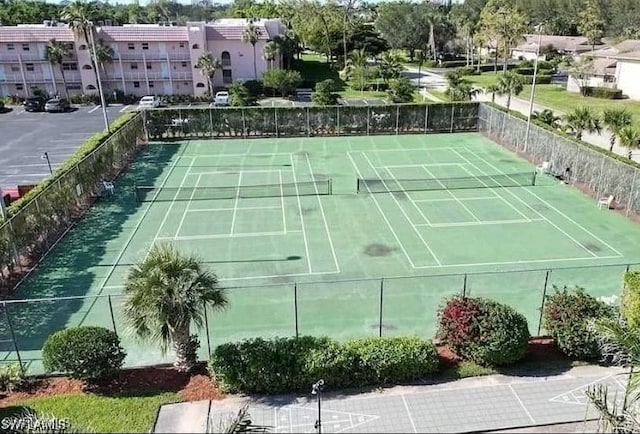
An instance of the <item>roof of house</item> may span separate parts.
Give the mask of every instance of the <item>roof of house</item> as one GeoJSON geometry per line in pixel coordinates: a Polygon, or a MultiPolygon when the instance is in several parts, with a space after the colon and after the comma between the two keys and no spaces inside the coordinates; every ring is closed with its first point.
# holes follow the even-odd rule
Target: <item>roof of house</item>
{"type": "MultiPolygon", "coordinates": [[[[209,40],[241,40],[244,30],[250,22],[245,19],[226,19],[224,20],[219,20],[211,24],[206,24],[206,38],[209,40]]],[[[253,23],[255,27],[260,31],[259,40],[267,40],[272,39],[268,29],[263,21],[259,20],[253,23]]]]}
{"type": "Polygon", "coordinates": [[[597,57],[606,57],[610,58],[619,56],[623,54],[638,51],[640,51],[640,40],[629,39],[631,40],[626,40],[618,44],[592,51],[583,54],[590,56],[597,57]]]}
{"type": "Polygon", "coordinates": [[[97,37],[105,41],[120,42],[142,42],[165,41],[188,41],[188,32],[187,27],[181,26],[170,27],[164,26],[128,26],[124,27],[118,26],[104,26],[97,29],[97,37]]]}
{"type": "Polygon", "coordinates": [[[528,52],[537,52],[538,40],[540,40],[541,47],[550,46],[559,51],[570,52],[577,52],[588,51],[591,47],[586,38],[581,36],[568,36],[546,35],[540,35],[530,34],[525,36],[525,42],[518,45],[515,49],[516,50],[528,52]]]}
{"type": "Polygon", "coordinates": [[[0,41],[5,43],[36,42],[46,42],[52,39],[65,42],[74,42],[74,36],[72,30],[65,26],[46,27],[44,26],[0,26],[0,41]]]}
{"type": "Polygon", "coordinates": [[[640,61],[640,50],[636,51],[633,51],[624,53],[617,56],[616,57],[617,60],[623,60],[640,61]]]}
{"type": "Polygon", "coordinates": [[[616,59],[601,58],[597,58],[593,60],[593,67],[595,75],[601,75],[599,76],[608,75],[615,75],[616,65],[617,62],[616,59]]]}

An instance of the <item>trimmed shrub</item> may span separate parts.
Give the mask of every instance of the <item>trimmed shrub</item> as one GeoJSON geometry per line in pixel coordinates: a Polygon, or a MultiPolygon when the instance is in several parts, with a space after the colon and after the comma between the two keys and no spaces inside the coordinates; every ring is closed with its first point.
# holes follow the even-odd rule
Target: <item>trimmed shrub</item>
{"type": "MultiPolygon", "coordinates": [[[[536,84],[550,84],[552,79],[552,75],[537,74],[536,77],[536,84]]],[[[533,83],[533,76],[531,75],[520,75],[519,73],[519,76],[522,80],[524,84],[529,84],[529,85],[533,83]]]]}
{"type": "Polygon", "coordinates": [[[584,96],[595,97],[593,98],[612,99],[622,99],[623,93],[622,95],[622,90],[604,87],[590,87],[588,86],[583,89],[584,96]]]}
{"type": "MultiPolygon", "coordinates": [[[[533,67],[521,68],[523,67],[519,67],[515,69],[515,72],[521,75],[529,76],[533,76],[534,74],[535,68],[533,67]]],[[[542,75],[551,75],[552,71],[549,69],[544,69],[540,67],[538,67],[537,76],[542,75]]]]}
{"type": "Polygon", "coordinates": [[[218,346],[212,355],[209,364],[210,373],[224,391],[231,392],[258,393],[278,393],[307,391],[311,384],[321,378],[325,379],[327,388],[334,390],[343,388],[406,382],[425,378],[438,370],[439,360],[434,343],[415,337],[392,337],[359,339],[342,343],[326,338],[302,337],[298,338],[253,339],[235,343],[229,343],[218,346]]]}
{"type": "Polygon", "coordinates": [[[640,272],[636,271],[625,273],[624,280],[624,285],[621,302],[621,311],[622,315],[631,328],[636,328],[640,327],[640,272]]]}
{"type": "MultiPolygon", "coordinates": [[[[462,67],[466,66],[468,62],[465,60],[452,60],[450,61],[442,61],[440,67],[445,68],[455,68],[462,67]]],[[[436,66],[438,66],[438,63],[436,63],[436,66]]]]}
{"type": "Polygon", "coordinates": [[[544,328],[554,339],[560,350],[571,358],[582,360],[591,360],[599,358],[601,354],[595,334],[588,328],[589,320],[613,315],[613,309],[605,303],[586,293],[584,288],[578,287],[571,289],[565,287],[561,290],[554,286],[555,293],[546,297],[543,314],[544,328]]]}
{"type": "Polygon", "coordinates": [[[480,75],[480,71],[479,73],[476,68],[472,67],[462,67],[457,70],[460,75],[463,76],[480,75]]]}
{"type": "Polygon", "coordinates": [[[439,312],[439,324],[438,337],[462,358],[473,361],[484,366],[498,366],[512,364],[520,360],[526,355],[529,337],[528,325],[525,317],[508,306],[494,301],[482,298],[474,298],[454,297],[446,302],[439,312]]]}
{"type": "Polygon", "coordinates": [[[12,392],[16,390],[21,386],[25,379],[21,368],[19,363],[9,363],[0,365],[0,391],[5,392],[12,392]]]}
{"type": "Polygon", "coordinates": [[[114,377],[123,364],[126,354],[120,345],[120,341],[117,335],[112,331],[101,327],[83,326],[70,328],[56,332],[49,336],[45,342],[42,350],[44,367],[47,372],[56,372],[67,373],[73,378],[89,382],[104,380],[114,377]]]}

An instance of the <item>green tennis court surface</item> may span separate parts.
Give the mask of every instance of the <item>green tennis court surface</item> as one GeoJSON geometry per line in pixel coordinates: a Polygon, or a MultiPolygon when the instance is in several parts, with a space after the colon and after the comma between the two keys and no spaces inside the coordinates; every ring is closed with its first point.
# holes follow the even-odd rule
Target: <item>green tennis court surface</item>
{"type": "MultiPolygon", "coordinates": [[[[513,306],[526,315],[535,334],[544,286],[581,284],[597,297],[617,294],[626,264],[640,262],[640,228],[619,214],[597,207],[596,201],[544,174],[534,177],[535,167],[477,133],[431,135],[198,141],[150,144],[126,173],[116,180],[116,195],[99,201],[19,289],[19,298],[86,296],[90,298],[12,304],[9,310],[23,359],[38,361],[43,340],[50,332],[79,323],[117,328],[129,353],[129,365],[163,361],[155,348],[136,343],[126,333],[122,315],[122,288],[129,266],[144,257],[154,242],[172,242],[182,250],[197,252],[230,290],[230,310],[209,314],[209,345],[245,337],[286,335],[301,334],[325,334],[339,338],[378,334],[380,326],[381,285],[383,289],[382,333],[434,335],[436,311],[443,298],[460,293],[464,285],[469,295],[490,297],[513,306]],[[505,270],[520,270],[505,274],[473,274],[505,270]]],[[[207,351],[206,334],[200,330],[203,357],[207,351]]],[[[7,347],[5,358],[15,358],[7,347]]]]}

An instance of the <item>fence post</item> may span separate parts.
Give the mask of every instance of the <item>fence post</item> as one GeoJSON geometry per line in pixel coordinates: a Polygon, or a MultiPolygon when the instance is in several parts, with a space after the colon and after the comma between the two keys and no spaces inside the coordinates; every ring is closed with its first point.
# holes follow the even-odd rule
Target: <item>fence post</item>
{"type": "Polygon", "coordinates": [[[545,303],[547,287],[548,285],[549,276],[551,272],[551,270],[547,270],[545,276],[542,299],[540,309],[539,320],[538,324],[537,335],[540,336],[542,323],[543,312],[545,303]]]}
{"type": "Polygon", "coordinates": [[[371,115],[370,110],[370,106],[367,106],[367,136],[371,135],[370,134],[370,121],[371,115]]]}
{"type": "Polygon", "coordinates": [[[340,106],[336,106],[337,115],[336,118],[336,135],[340,135],[340,106]]]}
{"type": "Polygon", "coordinates": [[[298,306],[297,287],[297,283],[294,283],[294,308],[295,328],[295,335],[297,339],[299,337],[299,333],[298,312],[298,306]]]}
{"type": "Polygon", "coordinates": [[[381,278],[380,283],[380,293],[379,314],[379,337],[382,337],[383,323],[383,310],[384,288],[384,278],[381,278]]]}
{"type": "Polygon", "coordinates": [[[279,137],[278,119],[277,112],[278,111],[277,107],[274,107],[274,111],[275,129],[275,136],[278,137],[279,137]]]}
{"type": "Polygon", "coordinates": [[[246,127],[246,123],[245,112],[244,108],[241,108],[242,123],[243,133],[242,131],[242,136],[243,138],[247,138],[246,127]]]}
{"type": "Polygon", "coordinates": [[[397,136],[399,133],[399,105],[396,105],[396,121],[395,132],[397,136]]]}
{"type": "Polygon", "coordinates": [[[211,107],[209,107],[209,111],[210,129],[210,137],[214,137],[213,126],[213,118],[212,114],[214,109],[211,107]]]}
{"type": "Polygon", "coordinates": [[[450,125],[450,133],[453,133],[454,129],[454,121],[455,105],[452,104],[451,116],[450,125]]]}
{"type": "Polygon", "coordinates": [[[464,274],[463,283],[463,293],[462,295],[464,299],[466,297],[467,287],[467,273],[464,274]]]}
{"type": "Polygon", "coordinates": [[[112,324],[113,330],[117,337],[117,334],[118,336],[116,325],[113,310],[111,293],[108,296],[108,302],[110,313],[112,324]]]}
{"type": "Polygon", "coordinates": [[[307,137],[309,137],[311,136],[310,125],[310,111],[309,107],[307,107],[305,108],[306,118],[306,123],[307,137]]]}
{"type": "Polygon", "coordinates": [[[637,175],[639,170],[635,168],[630,192],[629,197],[628,203],[627,205],[626,216],[628,216],[633,206],[633,200],[634,196],[637,197],[637,194],[634,195],[634,191],[636,188],[636,183],[637,175]]]}
{"type": "MultiPolygon", "coordinates": [[[[145,136],[145,140],[148,141],[149,141],[149,136],[147,126],[147,121],[146,110],[141,110],[142,114],[143,130],[143,135],[145,136]]],[[[94,162],[95,160],[95,154],[94,156],[94,162]]]]}
{"type": "Polygon", "coordinates": [[[16,352],[17,357],[20,367],[21,372],[24,377],[25,371],[23,364],[21,360],[20,353],[18,348],[12,323],[10,316],[9,311],[8,305],[3,300],[2,305],[4,307],[5,315],[10,332],[12,341],[14,345],[14,349],[16,352]]]}
{"type": "Polygon", "coordinates": [[[425,116],[424,129],[424,133],[426,134],[428,130],[428,120],[429,108],[429,104],[425,104],[425,116]]]}
{"type": "Polygon", "coordinates": [[[209,325],[208,319],[207,308],[206,304],[205,303],[204,310],[205,330],[206,337],[207,343],[208,356],[211,355],[211,346],[210,342],[209,325]]]}

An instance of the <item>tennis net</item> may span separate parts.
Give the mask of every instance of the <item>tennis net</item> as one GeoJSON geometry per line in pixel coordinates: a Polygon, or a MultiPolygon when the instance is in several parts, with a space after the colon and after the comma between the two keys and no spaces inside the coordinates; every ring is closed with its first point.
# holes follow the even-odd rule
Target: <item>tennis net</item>
{"type": "Polygon", "coordinates": [[[211,187],[207,186],[189,187],[169,187],[135,186],[136,199],[140,202],[173,201],[209,200],[224,199],[249,198],[292,196],[325,195],[332,195],[332,179],[317,181],[309,181],[294,183],[231,186],[211,187]]]}
{"type": "Polygon", "coordinates": [[[408,191],[448,190],[459,189],[494,188],[501,187],[534,186],[536,179],[536,172],[521,172],[517,173],[462,177],[423,179],[403,179],[361,178],[357,178],[357,193],[366,193],[401,192],[408,191]]]}

